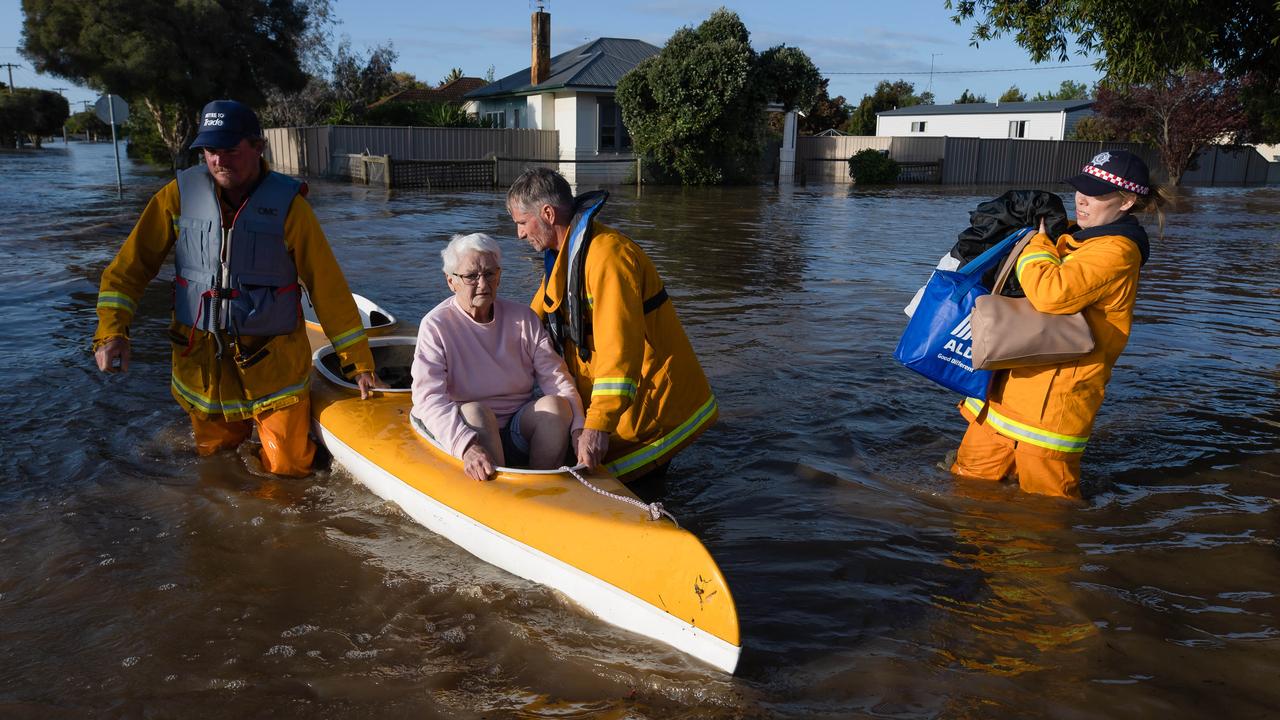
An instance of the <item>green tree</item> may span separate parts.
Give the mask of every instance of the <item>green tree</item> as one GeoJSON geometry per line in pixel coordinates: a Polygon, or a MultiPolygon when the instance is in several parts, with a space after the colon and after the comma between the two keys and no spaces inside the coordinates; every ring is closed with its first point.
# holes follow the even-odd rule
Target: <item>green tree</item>
{"type": "Polygon", "coordinates": [[[782,104],[784,112],[796,109],[809,112],[818,98],[819,90],[825,88],[825,81],[807,54],[797,48],[780,45],[769,49],[760,55],[757,76],[768,92],[768,99],[782,104]]]}
{"type": "Polygon", "coordinates": [[[764,61],[751,47],[747,30],[736,13],[720,8],[696,28],[677,29],[658,54],[641,62],[619,82],[616,95],[637,153],[649,159],[654,167],[688,185],[746,181],[754,177],[762,146],[767,102],[773,98],[800,108],[815,99],[820,79],[808,58],[799,49],[779,47],[766,51],[764,61]]]}
{"type": "Polygon", "coordinates": [[[812,135],[830,129],[839,128],[845,125],[850,117],[850,108],[846,100],[842,95],[831,99],[828,94],[828,79],[821,80],[818,96],[812,107],[800,120],[799,133],[812,135]]]}
{"type": "Polygon", "coordinates": [[[332,85],[335,102],[345,102],[356,120],[361,119],[367,105],[398,90],[396,77],[392,67],[399,55],[390,43],[367,48],[363,54],[351,51],[349,39],[344,38],[336,52],[332,72],[332,85]]]}
{"type": "Polygon", "coordinates": [[[1045,101],[1086,99],[1089,97],[1089,87],[1083,83],[1078,83],[1068,80],[1064,80],[1057,91],[1045,93],[1038,93],[1031,99],[1034,101],[1045,101]]]}
{"type": "Polygon", "coordinates": [[[70,115],[65,126],[70,135],[86,135],[101,137],[110,133],[110,127],[99,119],[93,110],[86,110],[70,115]]]}
{"type": "Polygon", "coordinates": [[[475,128],[487,126],[474,116],[470,115],[460,106],[447,103],[414,101],[386,103],[369,109],[363,121],[371,125],[429,127],[469,127],[475,128]]]}
{"type": "Polygon", "coordinates": [[[852,134],[859,135],[876,135],[876,117],[877,113],[903,107],[933,104],[933,96],[929,91],[916,96],[913,83],[903,80],[896,81],[879,81],[872,94],[864,95],[858,106],[852,110],[849,120],[844,129],[852,134]]]}
{"type": "Polygon", "coordinates": [[[462,68],[455,67],[450,70],[448,74],[442,78],[439,84],[441,86],[462,78],[464,75],[462,68]]]}
{"type": "Polygon", "coordinates": [[[1026,102],[1026,95],[1014,84],[999,97],[998,102],[1026,102]]]}
{"type": "Polygon", "coordinates": [[[43,137],[60,133],[70,114],[69,103],[57,92],[27,88],[16,88],[11,92],[0,93],[0,135],[8,145],[16,144],[19,137],[24,136],[37,148],[41,147],[43,137]]]}
{"type": "Polygon", "coordinates": [[[150,113],[173,163],[178,165],[194,133],[198,110],[211,99],[233,97],[252,106],[263,106],[269,89],[295,90],[307,82],[299,56],[300,42],[310,28],[308,21],[317,6],[328,7],[324,0],[221,0],[217,2],[174,2],[170,0],[23,0],[22,51],[36,69],[130,99],[137,111],[150,113]]]}
{"type": "Polygon", "coordinates": [[[987,99],[985,95],[977,94],[973,94],[966,88],[962,93],[962,95],[954,101],[954,104],[967,104],[986,103],[987,99]]]}
{"type": "Polygon", "coordinates": [[[1191,71],[1217,69],[1226,79],[1242,81],[1241,98],[1245,104],[1249,130],[1258,141],[1280,139],[1280,5],[1276,0],[1220,0],[1210,3],[1193,0],[1132,0],[1126,3],[1099,2],[1095,0],[1062,0],[1054,3],[1013,0],[946,0],[955,23],[973,22],[972,45],[1010,33],[1036,63],[1052,59],[1067,62],[1070,51],[1099,57],[1097,65],[1111,82],[1121,84],[1164,83],[1168,77],[1185,75],[1191,71]]]}

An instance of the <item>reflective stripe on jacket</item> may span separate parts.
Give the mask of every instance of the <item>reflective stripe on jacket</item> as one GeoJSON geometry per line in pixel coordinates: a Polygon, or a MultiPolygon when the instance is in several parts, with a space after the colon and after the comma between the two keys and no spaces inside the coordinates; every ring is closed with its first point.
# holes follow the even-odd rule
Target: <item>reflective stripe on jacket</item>
{"type": "MultiPolygon", "coordinates": [[[[715,398],[653,264],[638,245],[615,230],[595,222],[586,260],[582,304],[590,300],[589,359],[583,361],[571,339],[565,338],[564,359],[587,406],[585,427],[611,433],[605,467],[620,478],[634,477],[667,460],[713,424],[719,414],[715,398]]],[[[567,253],[559,253],[551,272],[534,295],[533,308],[542,318],[566,311],[567,253]]]]}
{"type": "Polygon", "coordinates": [[[297,270],[284,243],[284,227],[289,208],[303,184],[280,173],[268,172],[235,214],[231,228],[224,228],[221,204],[206,165],[199,165],[178,172],[180,215],[176,218],[178,227],[175,249],[174,309],[177,322],[208,332],[216,327],[236,335],[269,336],[289,334],[302,322],[301,297],[297,270]],[[230,296],[218,301],[220,253],[225,242],[229,262],[222,295],[230,296]]]}
{"type": "Polygon", "coordinates": [[[1129,218],[1106,229],[1120,234],[1100,234],[1095,230],[1062,235],[1056,243],[1043,233],[1035,236],[1017,259],[1016,272],[1026,295],[1038,311],[1054,314],[1083,313],[1095,339],[1095,350],[1080,358],[1062,363],[997,371],[986,403],[970,397],[960,407],[967,417],[986,423],[1006,437],[1057,452],[1079,453],[1084,451],[1111,372],[1129,338],[1141,264],[1145,256],[1146,234],[1134,219],[1129,218]]]}
{"type": "MultiPolygon", "coordinates": [[[[310,346],[304,323],[292,331],[278,336],[240,336],[239,348],[243,363],[238,365],[224,336],[222,358],[218,358],[219,342],[213,333],[196,330],[174,318],[169,333],[173,346],[171,391],[177,402],[190,412],[202,417],[222,416],[230,420],[242,419],[297,402],[308,387],[311,370],[310,346]]],[[[345,280],[308,201],[299,194],[291,200],[283,226],[284,247],[296,270],[296,278],[307,287],[319,321],[339,351],[340,363],[350,376],[375,370],[360,317],[345,280]]],[[[151,198],[125,243],[103,273],[97,307],[98,325],[94,338],[95,348],[113,337],[126,337],[144,290],[160,270],[177,239],[181,204],[177,180],[169,183],[151,198]]]]}

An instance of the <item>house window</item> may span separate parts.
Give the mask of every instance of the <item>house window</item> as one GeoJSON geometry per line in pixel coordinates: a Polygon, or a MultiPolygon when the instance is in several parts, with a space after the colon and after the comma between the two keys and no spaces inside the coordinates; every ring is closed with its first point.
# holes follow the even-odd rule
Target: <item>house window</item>
{"type": "Polygon", "coordinates": [[[916,121],[911,123],[911,132],[915,133],[920,131],[920,133],[925,132],[926,126],[926,121],[916,121]]]}
{"type": "Polygon", "coordinates": [[[1008,137],[1013,138],[1024,138],[1026,130],[1026,120],[1020,121],[1016,120],[1009,122],[1009,132],[1008,137]]]}
{"type": "Polygon", "coordinates": [[[521,108],[514,108],[512,112],[513,112],[513,127],[517,129],[522,128],[522,115],[521,108]]]}
{"type": "Polygon", "coordinates": [[[603,153],[629,152],[632,147],[632,141],[622,121],[621,109],[613,97],[602,97],[597,99],[597,123],[598,127],[597,142],[597,151],[603,153]]]}
{"type": "Polygon", "coordinates": [[[491,127],[498,128],[506,128],[506,115],[505,110],[502,111],[492,111],[484,113],[485,120],[489,121],[491,127]]]}

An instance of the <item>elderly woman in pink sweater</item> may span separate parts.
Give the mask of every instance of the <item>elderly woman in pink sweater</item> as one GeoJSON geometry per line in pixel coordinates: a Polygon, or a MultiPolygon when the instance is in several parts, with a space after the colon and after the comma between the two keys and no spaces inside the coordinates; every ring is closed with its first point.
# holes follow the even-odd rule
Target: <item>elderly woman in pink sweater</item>
{"type": "Polygon", "coordinates": [[[445,281],[454,293],[429,312],[420,323],[412,369],[412,413],[451,454],[462,459],[466,474],[477,480],[489,479],[497,466],[525,466],[543,470],[562,466],[569,440],[581,432],[584,420],[582,401],[561,357],[556,353],[540,320],[528,306],[496,297],[501,277],[501,251],[496,241],[484,234],[455,235],[442,253],[445,281]]]}

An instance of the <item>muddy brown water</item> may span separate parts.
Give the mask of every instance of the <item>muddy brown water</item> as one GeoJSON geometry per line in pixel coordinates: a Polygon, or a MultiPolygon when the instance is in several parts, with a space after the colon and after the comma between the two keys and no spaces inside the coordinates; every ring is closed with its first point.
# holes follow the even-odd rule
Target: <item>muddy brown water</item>
{"type": "MultiPolygon", "coordinates": [[[[122,378],[98,374],[88,352],[99,275],[164,174],[125,162],[126,196],[117,199],[109,145],[77,145],[37,153],[0,153],[0,354],[7,374],[0,415],[0,717],[613,718],[1243,718],[1275,716],[1280,705],[1280,594],[1277,517],[1280,486],[1280,188],[1193,189],[1144,269],[1133,338],[1115,373],[1084,464],[1090,498],[1083,507],[1024,495],[1009,486],[957,484],[936,466],[964,431],[953,396],[894,364],[890,354],[905,321],[900,309],[965,224],[969,209],[1005,188],[843,188],[615,189],[603,216],[641,242],[658,266],[720,400],[721,422],[673,464],[665,504],[704,542],[724,570],[737,601],[745,646],[737,675],[728,677],[662,646],[601,624],[550,591],[484,564],[418,525],[335,469],[296,482],[263,477],[242,452],[196,459],[186,419],[167,394],[167,269],[141,300],[132,370],[122,378]]],[[[353,289],[379,301],[409,328],[446,293],[437,254],[452,232],[489,231],[505,248],[502,294],[525,300],[534,290],[541,262],[516,240],[499,192],[395,193],[315,181],[311,198],[353,289]]]]}

